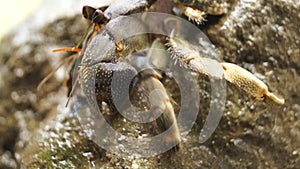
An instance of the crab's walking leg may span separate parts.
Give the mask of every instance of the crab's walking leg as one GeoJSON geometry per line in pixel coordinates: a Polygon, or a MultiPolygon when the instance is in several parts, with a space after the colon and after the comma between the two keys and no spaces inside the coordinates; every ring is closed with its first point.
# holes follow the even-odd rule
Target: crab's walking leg
{"type": "Polygon", "coordinates": [[[151,105],[151,109],[155,111],[162,111],[162,115],[156,120],[158,127],[166,133],[164,136],[164,143],[169,145],[170,144],[175,146],[175,145],[179,144],[181,139],[179,130],[177,124],[176,115],[175,117],[174,109],[172,105],[169,97],[163,85],[158,78],[159,77],[155,75],[151,75],[142,80],[142,87],[150,94],[149,98],[151,105]]]}
{"type": "Polygon", "coordinates": [[[224,76],[227,81],[236,85],[259,100],[265,100],[267,97],[276,103],[281,105],[284,104],[284,99],[278,97],[269,91],[267,85],[251,73],[248,71],[237,65],[230,63],[221,63],[224,69],[224,76]]]}
{"type": "Polygon", "coordinates": [[[183,12],[184,15],[188,17],[189,20],[194,21],[198,24],[201,24],[205,19],[205,12],[201,11],[202,10],[194,9],[194,8],[182,5],[179,5],[179,9],[183,12]]]}
{"type": "Polygon", "coordinates": [[[284,99],[278,97],[274,94],[269,91],[267,85],[251,73],[243,68],[237,65],[230,63],[221,63],[223,70],[221,70],[222,73],[220,77],[220,71],[215,71],[214,70],[215,66],[212,64],[211,59],[202,58],[197,50],[197,48],[184,40],[179,39],[174,37],[174,32],[172,32],[169,42],[170,47],[169,50],[172,54],[172,58],[177,62],[183,66],[195,72],[206,75],[212,78],[220,78],[224,77],[227,81],[237,86],[245,91],[257,99],[262,101],[267,98],[280,105],[284,104],[284,99]]]}

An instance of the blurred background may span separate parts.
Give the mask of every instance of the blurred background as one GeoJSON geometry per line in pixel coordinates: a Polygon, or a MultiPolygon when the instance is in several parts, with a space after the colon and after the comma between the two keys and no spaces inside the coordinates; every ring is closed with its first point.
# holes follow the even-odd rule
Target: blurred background
{"type": "Polygon", "coordinates": [[[0,8],[0,19],[2,23],[0,29],[0,41],[4,34],[6,33],[12,29],[14,29],[23,21],[34,11],[40,6],[43,0],[26,0],[28,1],[20,0],[12,0],[6,1],[2,0],[2,2],[0,8]]]}
{"type": "Polygon", "coordinates": [[[59,15],[63,15],[69,12],[73,15],[74,11],[80,13],[83,5],[87,5],[95,6],[99,5],[99,1],[91,0],[62,0],[64,1],[56,0],[26,0],[28,1],[20,0],[9,0],[7,1],[1,0],[0,13],[1,26],[0,29],[0,40],[7,33],[13,30],[18,28],[21,24],[23,22],[35,12],[42,12],[39,19],[43,20],[49,18],[54,18],[59,15]],[[37,9],[47,7],[47,11],[37,9]],[[47,14],[43,16],[42,14],[47,14]]]}

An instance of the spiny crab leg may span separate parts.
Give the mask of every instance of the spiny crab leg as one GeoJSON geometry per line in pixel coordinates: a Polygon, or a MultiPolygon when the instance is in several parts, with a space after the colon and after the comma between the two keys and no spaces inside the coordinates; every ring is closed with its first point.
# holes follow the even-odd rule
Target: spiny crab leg
{"type": "Polygon", "coordinates": [[[284,99],[278,97],[274,94],[269,91],[267,85],[251,73],[245,69],[237,65],[230,63],[225,62],[221,63],[223,70],[223,76],[215,76],[212,72],[208,70],[210,66],[205,58],[201,58],[199,53],[196,47],[190,44],[183,40],[174,37],[174,31],[173,31],[169,40],[169,46],[170,46],[169,50],[172,54],[172,58],[181,65],[191,70],[208,76],[214,78],[220,78],[224,77],[227,81],[237,86],[242,89],[246,92],[254,97],[258,100],[262,101],[268,98],[274,102],[280,105],[284,104],[284,99]]]}
{"type": "Polygon", "coordinates": [[[179,10],[181,10],[184,15],[187,16],[190,21],[193,21],[197,23],[197,24],[201,24],[204,20],[205,22],[205,12],[201,11],[202,10],[194,9],[194,8],[182,5],[180,5],[178,6],[179,10]]]}
{"type": "Polygon", "coordinates": [[[178,5],[172,10],[177,14],[182,14],[186,16],[189,20],[194,22],[199,25],[200,24],[204,21],[205,21],[205,16],[206,14],[215,15],[222,15],[227,13],[228,4],[225,2],[217,0],[208,0],[210,1],[204,0],[196,0],[192,1],[180,0],[172,0],[178,5]]]}

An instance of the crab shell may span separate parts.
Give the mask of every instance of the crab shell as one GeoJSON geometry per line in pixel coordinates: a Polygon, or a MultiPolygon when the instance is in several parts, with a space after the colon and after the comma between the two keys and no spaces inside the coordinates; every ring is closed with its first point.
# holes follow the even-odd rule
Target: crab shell
{"type": "MultiPolygon", "coordinates": [[[[128,87],[131,81],[137,73],[134,67],[128,63],[122,61],[122,56],[126,56],[145,47],[145,43],[139,43],[142,42],[148,42],[147,35],[141,35],[122,39],[122,34],[127,33],[134,32],[134,30],[122,30],[120,23],[126,22],[126,19],[130,19],[130,23],[135,26],[136,29],[145,29],[138,19],[134,19],[121,16],[112,20],[100,29],[94,29],[93,35],[88,37],[85,42],[86,46],[82,59],[79,72],[79,78],[81,86],[89,101],[94,103],[96,98],[98,104],[104,101],[108,103],[112,103],[112,95],[114,99],[127,101],[123,96],[128,96],[128,93],[123,93],[129,91],[128,87]],[[118,50],[118,43],[121,41],[124,48],[120,53],[118,50]],[[113,82],[118,84],[117,87],[112,90],[112,79],[116,80],[113,82]]],[[[130,100],[124,103],[124,109],[130,105],[130,100]]],[[[98,25],[94,24],[96,28],[98,25]]]]}

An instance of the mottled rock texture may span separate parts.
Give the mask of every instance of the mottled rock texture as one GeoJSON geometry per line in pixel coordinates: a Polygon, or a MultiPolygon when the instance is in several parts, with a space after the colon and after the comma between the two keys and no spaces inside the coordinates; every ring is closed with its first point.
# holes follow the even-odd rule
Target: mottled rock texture
{"type": "MultiPolygon", "coordinates": [[[[117,168],[259,168],[296,168],[300,166],[300,57],[299,45],[300,41],[300,3],[296,0],[281,0],[275,1],[257,0],[242,0],[233,2],[227,15],[216,19],[216,22],[210,23],[209,18],[204,30],[208,37],[220,52],[225,61],[235,63],[247,69],[268,84],[271,91],[283,96],[286,100],[285,104],[280,107],[268,102],[264,103],[256,101],[234,86],[228,85],[226,106],[221,122],[211,138],[203,144],[199,143],[199,133],[206,117],[209,106],[207,96],[210,92],[200,91],[202,97],[201,106],[203,112],[199,112],[198,119],[190,134],[185,139],[179,152],[165,153],[155,157],[138,159],[123,159],[106,151],[88,139],[85,135],[76,116],[76,112],[66,110],[64,106],[66,102],[66,89],[62,84],[65,74],[56,73],[54,77],[43,87],[41,92],[36,92],[36,87],[43,78],[60,63],[61,59],[70,54],[55,54],[50,51],[56,48],[75,45],[87,28],[80,15],[69,17],[58,18],[53,21],[35,29],[25,29],[21,26],[13,33],[9,34],[2,40],[0,48],[0,74],[1,78],[0,87],[0,168],[17,168],[22,165],[28,168],[86,168],[90,167],[117,168]]],[[[134,130],[136,126],[123,121],[121,117],[117,117],[113,123],[118,128],[126,127],[129,131],[134,130]]],[[[171,92],[172,88],[168,82],[163,82],[171,92]]],[[[200,83],[202,89],[210,88],[204,84],[200,83]]],[[[57,72],[66,72],[67,66],[57,72]]]]}

